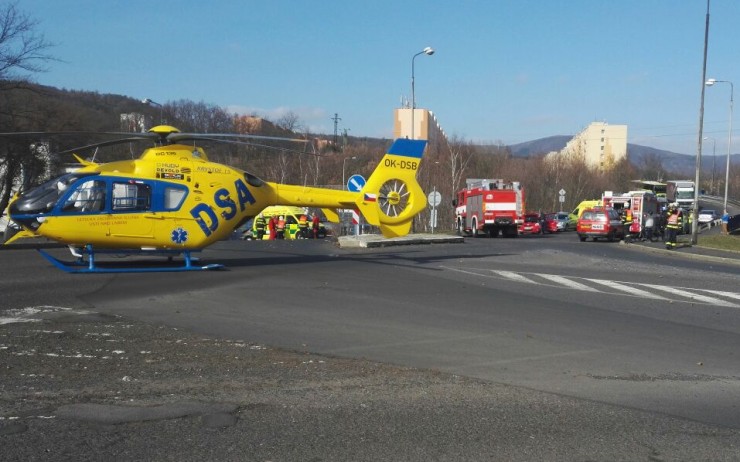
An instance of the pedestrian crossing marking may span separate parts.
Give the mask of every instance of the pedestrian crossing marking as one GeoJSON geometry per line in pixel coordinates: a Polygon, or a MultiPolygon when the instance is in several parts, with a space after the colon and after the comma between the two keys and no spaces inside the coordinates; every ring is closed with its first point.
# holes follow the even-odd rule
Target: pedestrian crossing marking
{"type": "Polygon", "coordinates": [[[541,273],[498,270],[466,269],[442,266],[443,269],[483,277],[494,277],[501,278],[514,282],[565,288],[587,292],[626,296],[670,302],[671,301],[690,303],[697,303],[734,308],[740,308],[739,304],[733,302],[740,299],[740,293],[694,288],[679,287],[633,282],[565,276],[541,273]]]}
{"type": "Polygon", "coordinates": [[[550,281],[563,285],[569,288],[584,291],[597,292],[601,292],[597,289],[559,275],[539,274],[539,276],[550,281]]]}
{"type": "Polygon", "coordinates": [[[612,288],[618,290],[622,291],[629,295],[632,295],[659,300],[670,300],[663,296],[644,290],[638,288],[630,285],[615,281],[608,280],[594,279],[586,279],[586,280],[612,288]]]}
{"type": "Polygon", "coordinates": [[[505,278],[515,281],[535,284],[537,283],[533,280],[528,278],[519,273],[508,271],[503,271],[491,270],[494,272],[505,278]]]}
{"type": "Polygon", "coordinates": [[[684,289],[659,285],[645,284],[640,283],[640,285],[667,292],[673,294],[681,295],[690,299],[703,302],[714,305],[733,307],[739,307],[734,303],[717,298],[704,295],[697,294],[684,289]]]}

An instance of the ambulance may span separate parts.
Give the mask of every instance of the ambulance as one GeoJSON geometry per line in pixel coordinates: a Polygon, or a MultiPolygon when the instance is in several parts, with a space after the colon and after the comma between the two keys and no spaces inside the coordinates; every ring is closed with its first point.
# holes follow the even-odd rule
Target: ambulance
{"type": "MultiPolygon", "coordinates": [[[[284,239],[296,239],[312,237],[312,222],[313,216],[309,214],[305,208],[293,206],[271,206],[264,209],[261,213],[265,220],[265,224],[263,240],[269,240],[268,223],[270,217],[274,216],[278,219],[281,215],[285,219],[286,227],[284,239]],[[304,236],[300,232],[299,222],[302,215],[306,215],[307,223],[308,235],[304,236]]],[[[252,220],[250,232],[246,234],[246,239],[257,239],[256,218],[252,220]]],[[[319,223],[318,238],[325,238],[328,233],[323,223],[319,223]]]]}

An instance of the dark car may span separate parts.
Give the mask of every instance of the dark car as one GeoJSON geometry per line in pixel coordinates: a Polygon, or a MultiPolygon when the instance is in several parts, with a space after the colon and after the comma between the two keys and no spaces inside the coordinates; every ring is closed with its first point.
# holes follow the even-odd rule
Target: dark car
{"type": "Polygon", "coordinates": [[[576,229],[579,239],[583,242],[590,236],[594,241],[599,238],[604,238],[610,241],[617,239],[623,239],[625,235],[624,226],[618,213],[612,207],[593,207],[585,210],[578,220],[576,229]]]}

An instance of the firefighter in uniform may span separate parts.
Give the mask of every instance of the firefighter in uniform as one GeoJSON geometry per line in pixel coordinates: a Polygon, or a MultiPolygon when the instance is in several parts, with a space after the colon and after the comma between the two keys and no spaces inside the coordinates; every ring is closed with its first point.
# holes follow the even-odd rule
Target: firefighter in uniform
{"type": "Polygon", "coordinates": [[[258,240],[262,240],[264,235],[265,235],[265,225],[266,225],[264,216],[260,213],[255,219],[255,225],[256,237],[258,240]]]}
{"type": "Polygon", "coordinates": [[[666,234],[667,232],[666,249],[670,250],[675,249],[677,244],[677,236],[678,232],[682,227],[682,220],[679,208],[671,205],[668,209],[666,223],[666,234]]]}
{"type": "Polygon", "coordinates": [[[307,239],[308,237],[308,219],[306,215],[307,214],[303,214],[299,217],[298,226],[299,228],[298,235],[300,238],[307,239]]]}
{"type": "Polygon", "coordinates": [[[624,241],[628,243],[631,239],[631,227],[633,223],[633,217],[631,209],[628,208],[624,214],[623,213],[622,219],[624,230],[624,241]]]}

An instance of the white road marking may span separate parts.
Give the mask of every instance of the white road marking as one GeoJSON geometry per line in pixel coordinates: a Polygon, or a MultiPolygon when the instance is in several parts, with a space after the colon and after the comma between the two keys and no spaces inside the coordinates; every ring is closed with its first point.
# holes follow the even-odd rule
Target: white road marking
{"type": "Polygon", "coordinates": [[[596,279],[587,279],[586,280],[614,289],[622,291],[628,295],[632,295],[644,298],[648,298],[662,300],[669,300],[669,299],[660,295],[644,290],[637,288],[637,287],[621,283],[616,281],[596,279]]]}
{"type": "Polygon", "coordinates": [[[662,291],[670,294],[679,295],[693,300],[715,305],[730,307],[740,308],[740,305],[735,304],[733,303],[719,298],[702,295],[679,288],[667,286],[640,283],[640,285],[662,291]]]}
{"type": "Polygon", "coordinates": [[[536,282],[526,277],[519,273],[509,271],[495,270],[490,270],[493,272],[507,279],[515,281],[529,283],[536,284],[536,282]]]}
{"type": "Polygon", "coordinates": [[[558,275],[542,274],[538,274],[538,276],[556,283],[561,284],[569,288],[577,290],[595,292],[600,292],[599,290],[594,288],[566,278],[558,275]]]}
{"type": "MultiPolygon", "coordinates": [[[[740,305],[724,299],[722,297],[736,300],[740,300],[740,293],[694,288],[687,288],[631,282],[584,278],[572,276],[566,277],[557,275],[528,272],[519,272],[499,270],[488,270],[495,276],[514,282],[543,285],[553,287],[553,285],[538,281],[537,278],[541,278],[566,288],[583,291],[599,293],[607,293],[613,295],[624,295],[647,299],[682,302],[691,302],[735,308],[740,308],[740,305]],[[615,290],[620,292],[610,292],[598,289],[576,281],[576,280],[585,281],[615,290]],[[708,293],[712,295],[703,295],[697,292],[708,293]]],[[[479,272],[457,268],[441,266],[442,268],[466,274],[484,277],[490,277],[479,272]]]]}
{"type": "Polygon", "coordinates": [[[713,294],[720,295],[726,297],[740,300],[740,294],[731,292],[723,291],[719,291],[704,289],[696,289],[694,290],[699,290],[703,292],[708,292],[713,294]]]}

